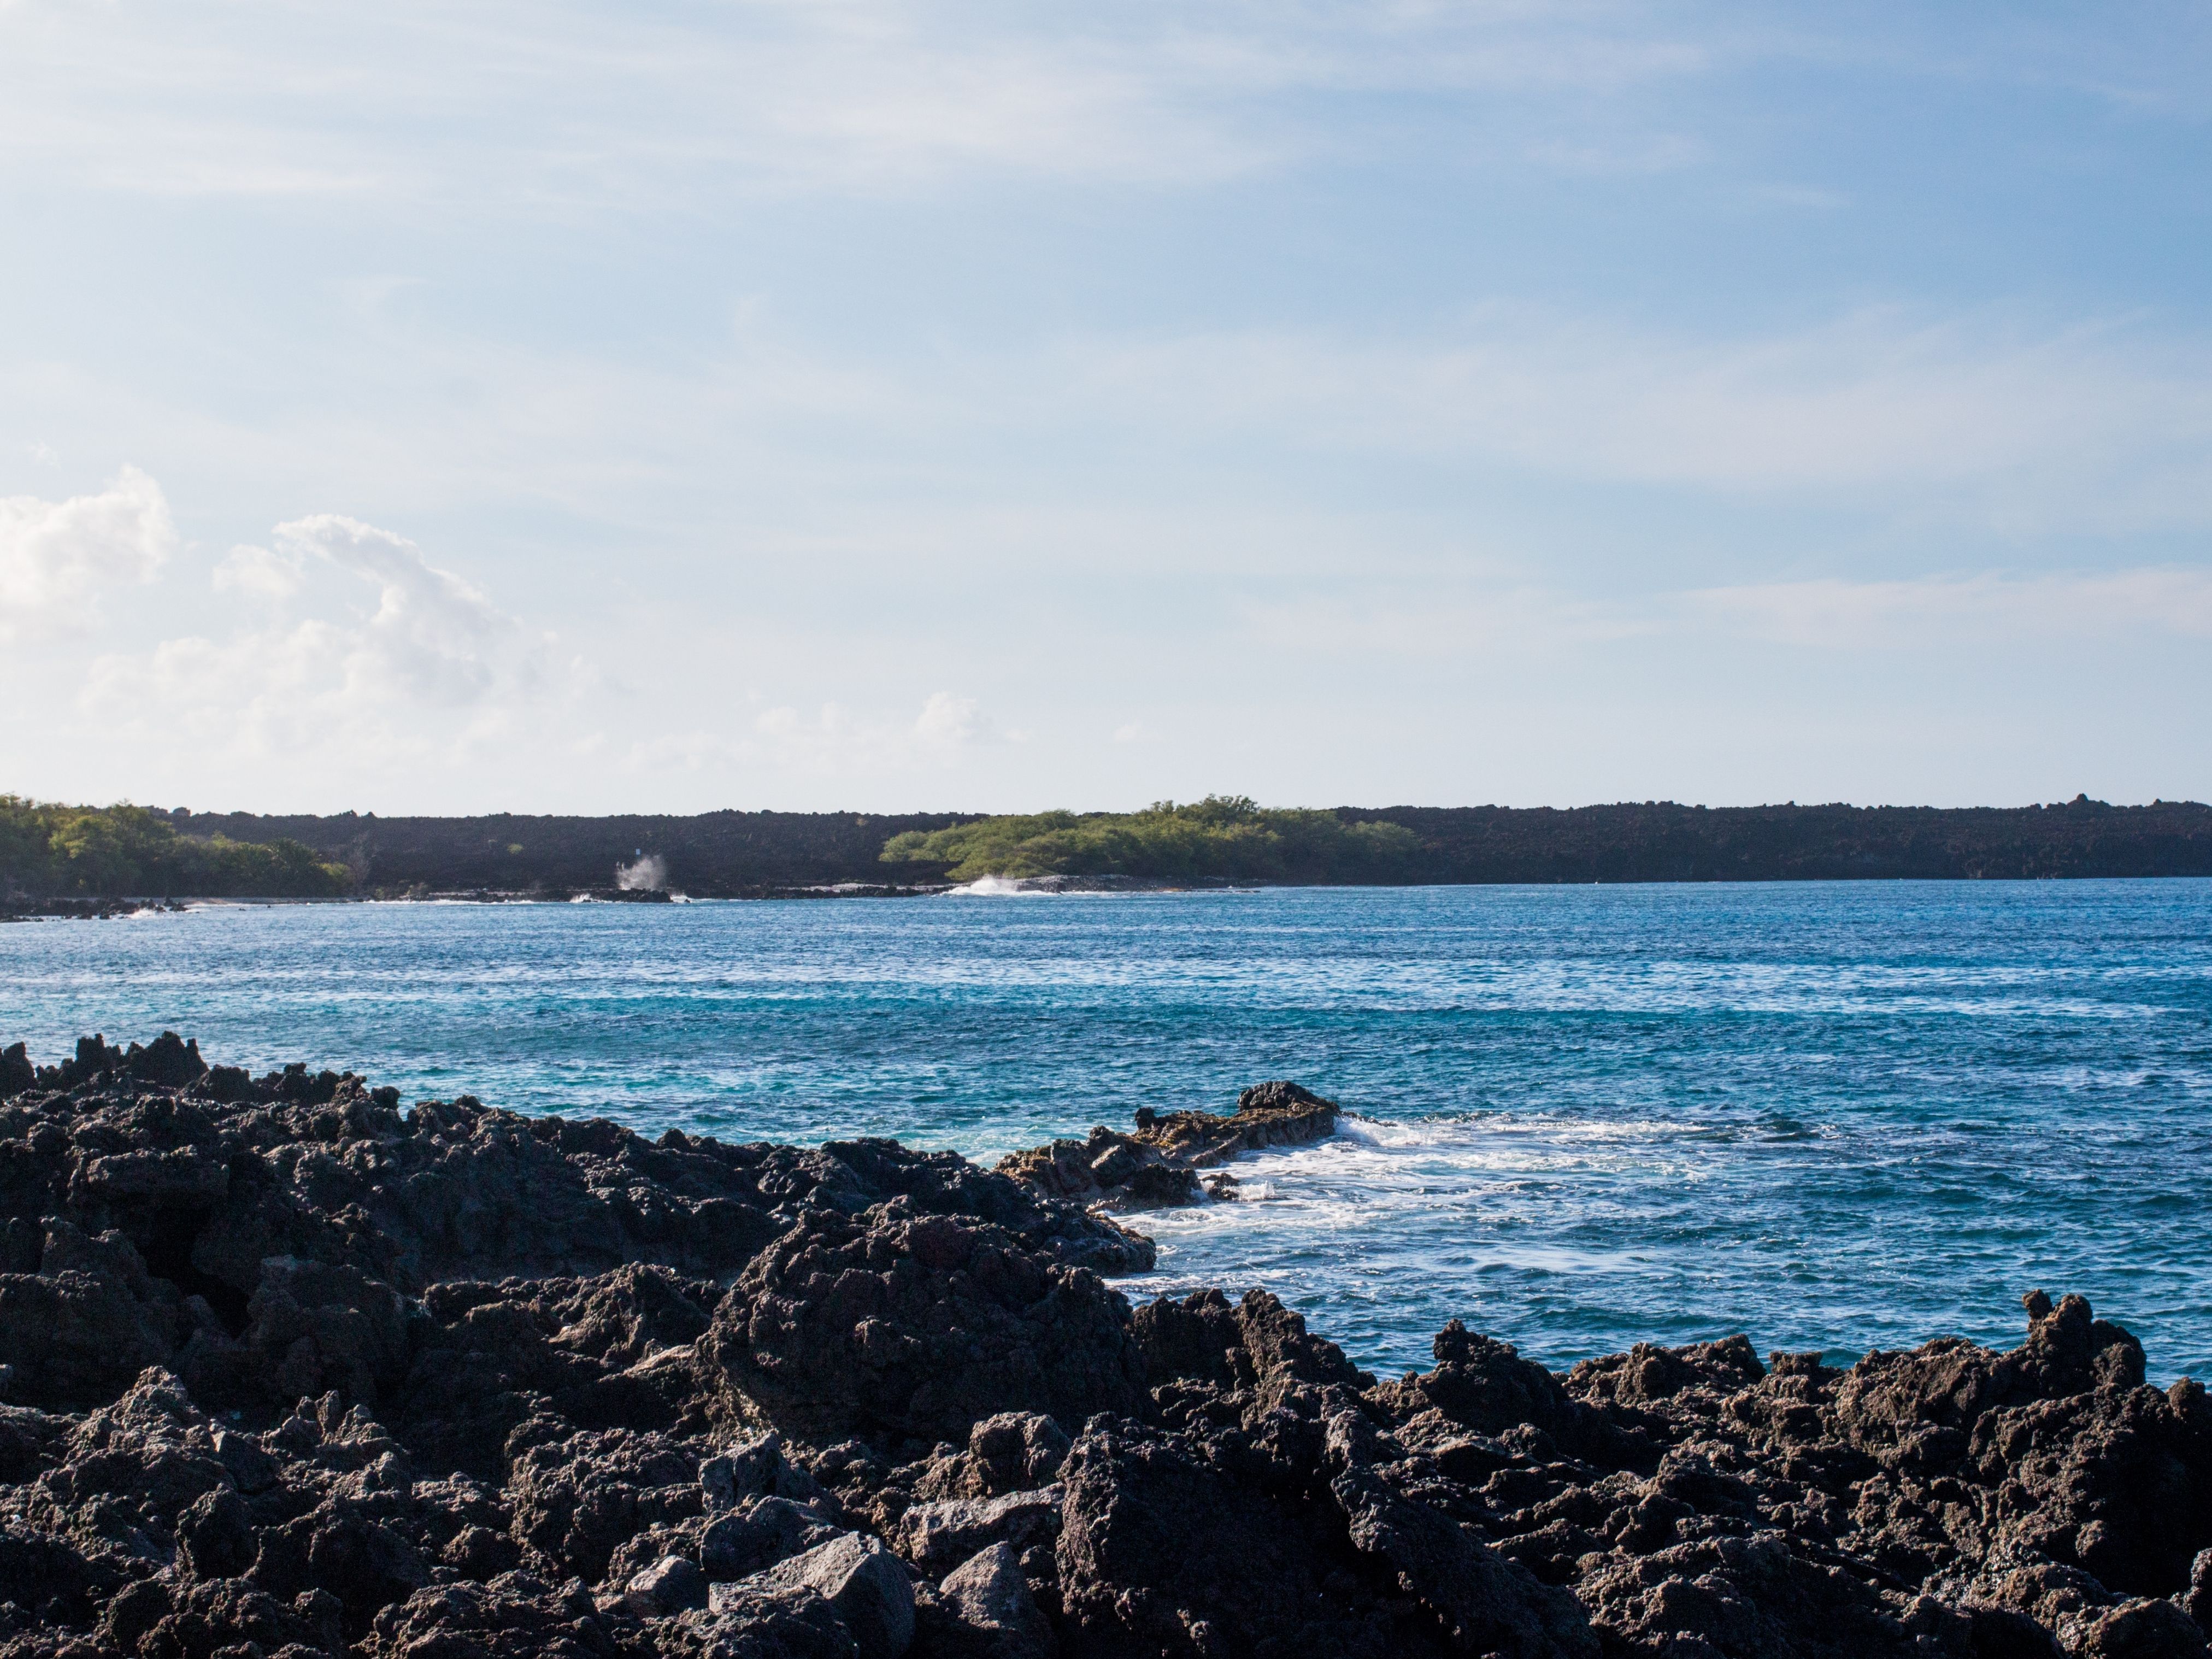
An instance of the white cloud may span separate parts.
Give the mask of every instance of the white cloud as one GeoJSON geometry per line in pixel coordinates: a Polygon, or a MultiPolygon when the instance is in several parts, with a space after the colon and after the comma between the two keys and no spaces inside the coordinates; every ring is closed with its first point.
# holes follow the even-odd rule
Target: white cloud
{"type": "Polygon", "coordinates": [[[52,501],[28,495],[0,498],[0,637],[10,636],[28,623],[66,628],[96,617],[102,596],[111,590],[149,581],[177,547],[177,535],[166,499],[153,477],[126,465],[105,492],[52,501]]]}
{"type": "Polygon", "coordinates": [[[240,592],[266,599],[285,599],[299,593],[304,581],[298,556],[282,554],[258,545],[242,544],[234,548],[211,573],[211,582],[216,591],[240,592]]]}
{"type": "Polygon", "coordinates": [[[357,643],[347,663],[349,680],[359,690],[456,708],[478,702],[504,678],[529,678],[536,670],[537,652],[515,620],[495,608],[485,594],[453,574],[430,565],[412,541],[340,514],[319,514],[276,526],[276,538],[288,550],[315,556],[378,586],[378,608],[356,635],[357,643]]]}
{"type": "Polygon", "coordinates": [[[915,723],[915,736],[927,747],[942,750],[965,746],[990,735],[990,724],[981,714],[977,700],[940,690],[930,696],[915,723]]]}
{"type": "Polygon", "coordinates": [[[323,514],[276,526],[277,550],[236,547],[213,574],[216,586],[279,599],[296,598],[303,587],[301,566],[310,557],[374,589],[374,608],[247,627],[221,641],[192,635],[163,641],[149,652],[106,653],[92,663],[83,706],[112,726],[155,738],[185,739],[216,751],[252,757],[343,753],[369,768],[411,756],[459,757],[515,732],[530,705],[574,685],[582,665],[557,662],[550,637],[532,632],[459,576],[429,564],[410,540],[349,518],[323,514]]]}

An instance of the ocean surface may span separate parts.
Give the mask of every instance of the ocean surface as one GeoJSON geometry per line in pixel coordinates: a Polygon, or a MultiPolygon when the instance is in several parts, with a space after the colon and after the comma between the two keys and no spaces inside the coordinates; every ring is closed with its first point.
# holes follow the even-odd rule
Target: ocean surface
{"type": "Polygon", "coordinates": [[[1952,1332],[2009,1346],[2022,1331],[2021,1292],[2079,1291],[2144,1339],[2154,1381],[2212,1370],[2212,882],[2120,882],[1418,889],[634,905],[210,907],[179,915],[0,926],[0,1036],[51,1061],[93,1030],[120,1042],[174,1028],[216,1060],[264,1068],[295,1060],[357,1071],[413,1098],[463,1094],[526,1112],[609,1115],[638,1128],[802,1142],[872,1133],[978,1158],[1128,1118],[1135,1108],[1231,1109],[1241,1085],[1294,1078],[1358,1114],[1333,1141],[1242,1162],[1243,1200],[1140,1218],[1162,1244],[1159,1271],[1126,1290],[1269,1287],[1371,1369],[1425,1366],[1434,1331],[1454,1315],[1557,1367],[1643,1340],[1678,1342],[1747,1331],[1761,1350],[1823,1348],[1838,1358],[1952,1332]]]}

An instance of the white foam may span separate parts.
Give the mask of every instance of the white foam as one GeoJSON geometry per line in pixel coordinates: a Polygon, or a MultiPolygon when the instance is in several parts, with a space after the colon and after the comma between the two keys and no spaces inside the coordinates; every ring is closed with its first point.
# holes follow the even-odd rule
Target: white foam
{"type": "Polygon", "coordinates": [[[1050,890],[1035,885],[1024,879],[986,876],[970,883],[951,889],[947,896],[964,897],[1046,897],[1057,896],[1050,890]]]}
{"type": "Polygon", "coordinates": [[[1339,1139],[1363,1146],[1381,1148],[1409,1148],[1446,1145],[1464,1139],[1471,1120],[1462,1116],[1400,1121],[1369,1118],[1346,1113],[1339,1115],[1336,1134],[1339,1139]]]}

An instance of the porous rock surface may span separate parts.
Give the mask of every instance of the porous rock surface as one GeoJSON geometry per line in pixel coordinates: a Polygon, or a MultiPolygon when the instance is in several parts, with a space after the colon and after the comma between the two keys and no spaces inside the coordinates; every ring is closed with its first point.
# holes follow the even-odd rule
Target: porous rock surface
{"type": "Polygon", "coordinates": [[[1837,1370],[1812,1355],[1758,1356],[1744,1337],[1610,1356],[1558,1375],[1454,1322],[1437,1338],[1431,1370],[1378,1382],[1264,1292],[1128,1304],[1103,1278],[1146,1263],[1142,1240],[1009,1179],[878,1141],[800,1152],[509,1115],[465,1100],[412,1109],[349,1076],[225,1072],[168,1036],[123,1052],[91,1039],[63,1066],[0,1051],[0,1659],[835,1659],[1360,1656],[2179,1659],[2204,1654],[2212,1611],[2212,1407],[2194,1382],[2148,1389],[2140,1346],[2075,1297],[2028,1296],[2026,1342],[2004,1354],[1948,1338],[1837,1370]]]}
{"type": "Polygon", "coordinates": [[[996,1170],[1051,1197],[1081,1204],[1099,1212],[1165,1207],[1199,1202],[1203,1195],[1230,1196],[1236,1179],[1219,1167],[1243,1153],[1322,1139],[1334,1133],[1340,1107],[1292,1082],[1278,1079],[1244,1089],[1231,1115],[1184,1109],[1164,1114],[1140,1109],[1133,1133],[1097,1125],[1085,1139],[1064,1138],[1006,1157],[996,1170]]]}

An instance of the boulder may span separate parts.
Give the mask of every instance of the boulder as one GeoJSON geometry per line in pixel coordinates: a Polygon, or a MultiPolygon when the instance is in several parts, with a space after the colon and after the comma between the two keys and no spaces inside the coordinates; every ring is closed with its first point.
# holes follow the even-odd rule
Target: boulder
{"type": "Polygon", "coordinates": [[[849,1217],[816,1214],[761,1253],[725,1299],[702,1349],[720,1370],[730,1415],[763,1417],[787,1432],[819,1443],[884,1432],[933,1440],[963,1439],[978,1419],[1017,1410],[1078,1421],[1097,1411],[1145,1412],[1143,1361],[1130,1333],[1127,1303],[1086,1269],[1063,1267],[994,1224],[915,1214],[902,1200],[849,1217]]]}
{"type": "Polygon", "coordinates": [[[958,1645],[982,1659],[1050,1659],[1055,1646],[1050,1623],[1038,1606],[1021,1568],[1019,1554],[1012,1544],[1000,1542],[981,1550],[946,1576],[939,1588],[940,1601],[959,1627],[958,1645]]]}
{"type": "Polygon", "coordinates": [[[900,1659],[914,1638],[915,1598],[909,1581],[896,1559],[873,1540],[849,1532],[786,1560],[736,1586],[714,1586],[716,1612],[735,1608],[743,1595],[799,1589],[813,1591],[830,1604],[851,1636],[860,1659],[900,1659]]]}

